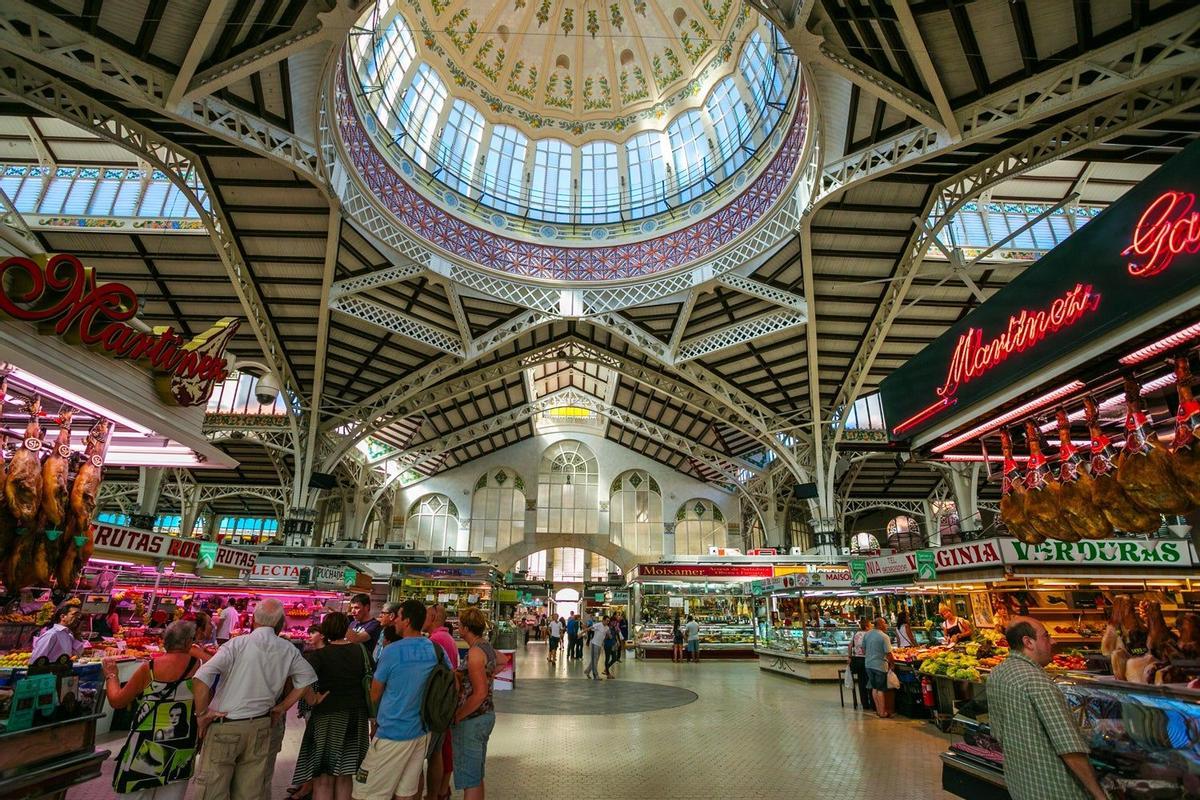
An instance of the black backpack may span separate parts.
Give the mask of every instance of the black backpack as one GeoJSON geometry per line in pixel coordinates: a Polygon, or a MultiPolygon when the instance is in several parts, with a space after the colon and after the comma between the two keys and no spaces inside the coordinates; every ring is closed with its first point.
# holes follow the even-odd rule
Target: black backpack
{"type": "Polygon", "coordinates": [[[454,673],[447,662],[442,648],[438,643],[430,642],[436,651],[437,661],[427,678],[424,690],[420,712],[422,723],[429,732],[436,734],[446,731],[452,723],[458,706],[458,687],[454,673]]]}

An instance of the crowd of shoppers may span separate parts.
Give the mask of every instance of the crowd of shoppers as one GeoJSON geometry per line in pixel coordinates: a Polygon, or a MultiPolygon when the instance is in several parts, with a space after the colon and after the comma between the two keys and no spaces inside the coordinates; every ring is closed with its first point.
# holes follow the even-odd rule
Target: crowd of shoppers
{"type": "MultiPolygon", "coordinates": [[[[262,600],[254,610],[251,632],[230,638],[213,652],[203,646],[199,631],[220,627],[198,612],[192,620],[177,620],[164,631],[164,653],[140,667],[123,686],[118,682],[115,660],[103,664],[108,701],[117,709],[136,703],[134,725],[118,757],[113,787],[122,798],[182,800],[191,781],[195,800],[270,798],[275,759],[282,747],[285,715],[298,703],[306,724],[293,775],[292,798],[379,800],[443,800],[450,796],[451,781],[470,800],[483,800],[487,743],[496,722],[492,697],[498,655],[487,639],[487,617],[476,608],[465,608],[458,621],[469,652],[462,664],[442,606],[426,607],[417,600],[385,604],[375,619],[370,616],[370,597],[353,597],[350,616],[334,611],[310,630],[305,654],[283,637],[284,607],[275,599],[262,600]],[[431,734],[423,712],[429,678],[440,661],[458,683],[458,704],[450,730],[431,734]]],[[[64,607],[46,637],[65,640],[78,610],[64,607]]],[[[455,684],[445,672],[447,704],[455,684]]],[[[217,619],[233,607],[231,601],[222,601],[217,619]]]]}

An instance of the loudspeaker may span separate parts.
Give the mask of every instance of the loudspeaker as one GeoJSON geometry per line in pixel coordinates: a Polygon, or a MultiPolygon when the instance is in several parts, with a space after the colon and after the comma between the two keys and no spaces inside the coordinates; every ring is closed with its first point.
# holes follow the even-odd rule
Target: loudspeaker
{"type": "Polygon", "coordinates": [[[327,490],[335,489],[337,485],[337,480],[334,474],[318,472],[313,472],[310,477],[308,484],[309,488],[327,490]]]}
{"type": "Polygon", "coordinates": [[[797,483],[793,489],[793,497],[797,499],[814,499],[818,497],[818,492],[816,483],[811,482],[809,483],[797,483]]]}

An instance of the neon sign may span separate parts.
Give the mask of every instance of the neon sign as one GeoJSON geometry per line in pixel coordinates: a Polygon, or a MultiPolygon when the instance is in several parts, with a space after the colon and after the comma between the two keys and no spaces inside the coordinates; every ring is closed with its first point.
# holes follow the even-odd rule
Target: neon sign
{"type": "Polygon", "coordinates": [[[1134,255],[1140,257],[1142,261],[1130,261],[1127,266],[1130,275],[1141,278],[1154,276],[1167,269],[1177,256],[1185,253],[1194,254],[1200,251],[1200,212],[1194,211],[1195,194],[1188,192],[1166,191],[1149,204],[1135,226],[1131,244],[1121,252],[1123,256],[1134,255]]]}
{"type": "Polygon", "coordinates": [[[119,283],[98,284],[93,269],[84,267],[74,255],[58,254],[36,260],[15,256],[0,262],[0,310],[18,320],[37,323],[42,333],[52,333],[72,343],[99,349],[111,357],[147,363],[156,374],[156,386],[165,401],[185,406],[205,404],[215,383],[227,379],[229,367],[223,353],[240,325],[236,319],[226,318],[188,342],[170,327],[159,327],[147,332],[126,324],[136,316],[139,298],[131,288],[119,283]]]}
{"type": "Polygon", "coordinates": [[[1097,310],[1101,297],[1090,284],[1076,284],[1073,288],[1055,300],[1049,308],[1034,312],[1025,309],[1010,317],[1005,331],[986,343],[982,341],[983,329],[971,327],[960,335],[944,382],[937,390],[937,395],[944,399],[953,396],[961,385],[974,379],[1003,362],[1011,356],[1037,344],[1051,334],[1078,321],[1086,312],[1097,310]]]}

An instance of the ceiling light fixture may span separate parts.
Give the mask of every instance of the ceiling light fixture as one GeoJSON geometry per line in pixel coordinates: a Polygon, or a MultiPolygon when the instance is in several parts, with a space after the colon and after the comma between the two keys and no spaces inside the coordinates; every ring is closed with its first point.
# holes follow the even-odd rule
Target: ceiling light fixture
{"type": "Polygon", "coordinates": [[[1200,321],[1131,353],[1119,359],[1120,364],[1127,366],[1135,365],[1164,354],[1177,347],[1189,341],[1200,338],[1200,321]]]}
{"type": "Polygon", "coordinates": [[[49,394],[60,400],[68,402],[83,410],[111,420],[125,427],[130,428],[146,436],[154,436],[154,432],[148,428],[108,409],[90,400],[85,399],[78,395],[32,373],[27,370],[18,368],[15,372],[18,382],[25,383],[36,389],[49,394]]]}
{"type": "Polygon", "coordinates": [[[1058,400],[1084,388],[1084,384],[1077,380],[1061,386],[1045,394],[1014,409],[977,426],[934,447],[932,451],[940,454],[960,444],[997,428],[1007,423],[1020,418],[1035,410],[1058,400]]]}

